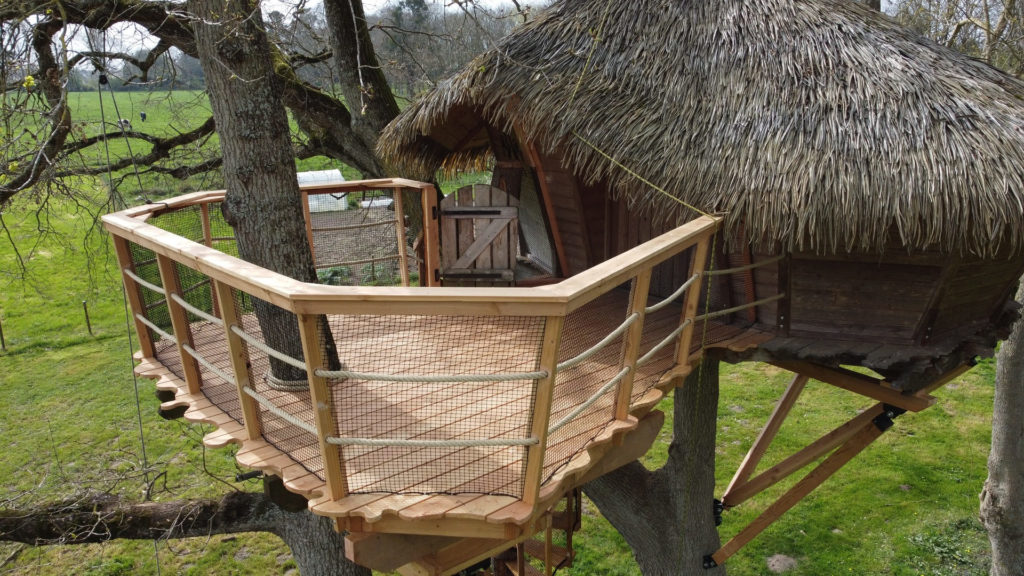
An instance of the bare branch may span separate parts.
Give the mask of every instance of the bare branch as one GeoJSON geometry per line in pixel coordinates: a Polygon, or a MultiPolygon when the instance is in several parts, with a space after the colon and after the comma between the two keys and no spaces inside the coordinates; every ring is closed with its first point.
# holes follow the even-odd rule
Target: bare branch
{"type": "Polygon", "coordinates": [[[103,542],[115,539],[140,539],[173,538],[272,530],[273,526],[269,516],[276,508],[263,493],[231,492],[218,500],[194,500],[138,503],[126,502],[108,494],[90,494],[72,500],[25,509],[0,509],[0,540],[36,545],[47,544],[78,544],[103,542]]]}

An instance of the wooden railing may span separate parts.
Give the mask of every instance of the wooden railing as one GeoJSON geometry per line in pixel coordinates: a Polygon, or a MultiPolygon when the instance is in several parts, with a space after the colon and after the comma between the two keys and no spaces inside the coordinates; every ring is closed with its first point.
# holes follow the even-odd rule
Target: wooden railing
{"type": "MultiPolygon", "coordinates": [[[[525,462],[518,497],[529,504],[536,502],[544,477],[546,441],[554,426],[561,426],[584,411],[602,393],[614,394],[613,409],[607,413],[607,421],[628,420],[633,381],[639,363],[654,354],[650,345],[645,355],[640,348],[647,314],[656,307],[648,305],[648,286],[655,266],[689,250],[690,281],[677,292],[681,311],[678,326],[658,347],[672,346],[677,364],[687,363],[700,293],[696,287],[708,253],[709,242],[720,221],[703,216],[555,285],[530,288],[464,288],[391,286],[381,287],[328,286],[297,281],[241,260],[213,247],[229,239],[211,232],[211,206],[223,200],[223,192],[201,192],[104,216],[104,225],[113,236],[144,357],[157,357],[156,334],[171,340],[171,349],[190,394],[228,383],[237,391],[238,419],[250,441],[262,438],[265,418],[282,418],[313,439],[322,460],[327,497],[336,501],[351,492],[341,447],[358,440],[340,435],[340,419],[330,390],[332,379],[384,377],[388,374],[338,373],[323,356],[324,316],[425,317],[465,317],[526,318],[538,323],[539,345],[534,349],[533,370],[507,378],[533,380],[533,390],[526,434],[509,442],[524,451],[525,462]],[[590,397],[579,399],[579,407],[551,422],[552,399],[558,395],[559,375],[574,359],[560,360],[560,346],[565,336],[566,317],[624,284],[633,288],[618,334],[596,336],[594,347],[621,341],[620,363],[614,379],[601,383],[590,397]],[[255,352],[252,330],[247,330],[239,306],[226,303],[252,297],[285,310],[296,318],[304,355],[289,360],[307,372],[309,399],[303,410],[289,412],[290,406],[277,406],[265,395],[255,393],[250,358],[255,352]],[[192,240],[158,226],[165,215],[188,209],[198,212],[201,223],[192,240]],[[216,344],[197,344],[197,323],[220,330],[216,344]],[[205,290],[209,297],[196,296],[205,290]]],[[[437,238],[429,223],[437,197],[431,185],[403,180],[380,180],[344,183],[345,190],[382,189],[419,194],[423,201],[426,270],[436,268],[437,238]]],[[[498,377],[484,370],[475,375],[487,382],[498,377]]],[[[402,383],[402,374],[395,374],[391,382],[402,383]]],[[[464,439],[453,439],[454,446],[467,444],[464,439]]],[[[388,437],[369,440],[386,445],[388,437]]]]}

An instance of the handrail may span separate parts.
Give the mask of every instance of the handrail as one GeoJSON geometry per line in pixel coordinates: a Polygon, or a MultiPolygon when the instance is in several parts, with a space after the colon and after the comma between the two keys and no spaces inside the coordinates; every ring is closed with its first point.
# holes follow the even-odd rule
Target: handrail
{"type": "MultiPolygon", "coordinates": [[[[701,217],[556,284],[537,287],[472,288],[436,287],[367,287],[331,286],[301,282],[161,229],[140,219],[145,212],[136,208],[103,216],[104,225],[110,232],[262,299],[298,314],[377,313],[435,315],[451,315],[456,308],[464,315],[491,316],[522,315],[565,315],[635,276],[637,271],[656,265],[712,233],[719,226],[720,218],[707,216],[701,217]]],[[[224,199],[222,192],[190,195],[185,203],[174,199],[158,205],[147,205],[151,213],[224,199]]],[[[405,182],[398,180],[345,183],[349,187],[368,186],[375,182],[405,182]]]]}

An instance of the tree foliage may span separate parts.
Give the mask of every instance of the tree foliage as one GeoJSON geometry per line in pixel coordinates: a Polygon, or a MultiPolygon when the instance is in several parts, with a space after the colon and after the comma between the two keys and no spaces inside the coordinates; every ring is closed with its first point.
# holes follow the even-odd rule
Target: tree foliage
{"type": "Polygon", "coordinates": [[[1024,5],[1018,0],[898,0],[893,4],[892,15],[906,26],[939,43],[982,60],[991,65],[1019,78],[1024,78],[1024,5]]]}

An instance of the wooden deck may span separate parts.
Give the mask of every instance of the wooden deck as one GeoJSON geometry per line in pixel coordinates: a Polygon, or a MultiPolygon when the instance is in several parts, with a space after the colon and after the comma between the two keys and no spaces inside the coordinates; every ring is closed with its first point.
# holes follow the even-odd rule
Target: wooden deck
{"type": "MultiPolygon", "coordinates": [[[[512,526],[522,526],[532,521],[535,508],[520,501],[526,447],[429,447],[351,446],[341,447],[349,495],[338,501],[323,500],[325,476],[317,438],[265,410],[260,410],[263,439],[247,440],[235,387],[204,368],[202,392],[189,396],[173,343],[162,341],[157,345],[159,361],[145,361],[138,369],[142,375],[160,378],[159,388],[175,390],[177,398],[164,406],[188,404],[187,419],[215,424],[219,429],[205,437],[207,445],[242,444],[237,456],[239,463],[281,476],[289,489],[309,497],[314,512],[342,519],[342,527],[355,531],[437,533],[451,536],[508,537],[512,526]]],[[[497,372],[525,372],[537,369],[540,328],[527,318],[513,323],[494,317],[346,316],[330,318],[341,359],[351,371],[402,374],[497,372]]],[[[522,438],[529,436],[534,382],[411,383],[347,380],[330,384],[340,437],[421,439],[522,438]]],[[[636,372],[628,422],[612,420],[614,387],[568,425],[548,437],[540,499],[555,499],[574,485],[574,481],[614,451],[613,439],[634,429],[674,383],[662,375],[676,367],[674,347],[667,346],[636,372]]],[[[550,421],[554,423],[585,401],[618,372],[622,346],[621,336],[581,365],[562,371],[556,380],[550,421]]],[[[568,360],[603,338],[623,321],[629,291],[613,290],[566,317],[566,333],[558,360],[568,360]]],[[[695,327],[691,358],[696,360],[702,347],[751,348],[768,337],[760,331],[713,323],[695,327]]],[[[644,353],[679,325],[681,308],[673,303],[646,318],[640,353],[644,353]]],[[[309,393],[276,391],[259,382],[256,389],[280,407],[305,421],[313,419],[309,393]]],[[[223,332],[220,328],[193,322],[194,346],[216,362],[223,332]]],[[[251,351],[253,383],[267,364],[265,357],[251,351]]],[[[244,317],[245,331],[258,334],[259,327],[251,315],[244,317]]]]}

